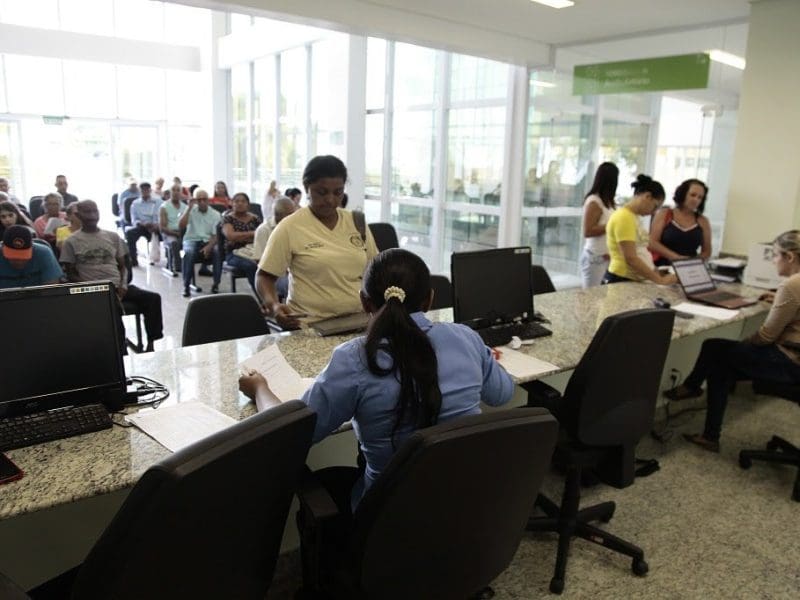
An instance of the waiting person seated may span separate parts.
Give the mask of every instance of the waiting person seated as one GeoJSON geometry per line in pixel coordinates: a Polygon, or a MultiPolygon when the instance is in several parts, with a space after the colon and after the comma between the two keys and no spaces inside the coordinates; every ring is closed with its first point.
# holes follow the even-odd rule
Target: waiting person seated
{"type": "Polygon", "coordinates": [[[33,225],[39,238],[54,244],[56,240],[55,231],[60,227],[68,224],[66,214],[62,209],[62,199],[60,194],[56,192],[51,192],[44,197],[43,205],[45,212],[34,221],[33,225]]]}
{"type": "Polygon", "coordinates": [[[231,208],[231,198],[229,195],[227,187],[224,181],[216,181],[214,188],[214,196],[209,201],[210,205],[215,206],[220,206],[226,209],[231,208]]]}
{"type": "Polygon", "coordinates": [[[640,174],[631,185],[634,191],[634,197],[625,205],[612,213],[606,225],[606,236],[610,262],[602,283],[611,283],[648,280],[661,285],[669,285],[677,282],[675,274],[662,274],[655,267],[648,249],[649,236],[640,223],[639,217],[653,214],[663,203],[665,195],[663,185],[646,175],[640,174]]]}
{"type": "Polygon", "coordinates": [[[151,185],[143,181],[139,187],[140,197],[132,202],[131,209],[131,226],[126,228],[125,235],[127,242],[132,266],[138,266],[136,243],[140,237],[145,237],[150,244],[150,264],[153,265],[160,261],[160,246],[159,215],[162,201],[151,196],[151,185]]]}
{"type": "Polygon", "coordinates": [[[77,215],[77,203],[73,203],[66,207],[65,212],[68,220],[68,224],[58,228],[56,231],[56,244],[58,251],[62,248],[64,240],[73,233],[81,229],[81,222],[77,215]]]}
{"type": "Polygon", "coordinates": [[[675,208],[663,208],[656,213],[651,223],[649,247],[653,255],[654,261],[657,266],[669,265],[672,261],[699,256],[707,260],[711,255],[712,243],[710,222],[703,214],[709,189],[701,180],[689,179],[680,184],[675,191],[673,197],[675,208]]]}
{"type": "Polygon", "coordinates": [[[54,284],[60,283],[63,273],[53,252],[49,246],[43,243],[34,243],[32,231],[28,227],[21,225],[12,225],[5,230],[2,240],[2,250],[0,254],[0,288],[10,288],[54,284]]]}
{"type": "MultiPolygon", "coordinates": [[[[216,231],[222,217],[216,210],[210,209],[208,192],[200,188],[196,189],[187,209],[179,219],[179,228],[185,230],[183,238],[183,249],[184,253],[182,267],[184,289],[183,297],[191,297],[190,287],[194,271],[194,265],[199,259],[212,260],[213,266],[213,278],[212,293],[218,293],[222,269],[222,258],[217,247],[216,231]]],[[[198,292],[203,291],[200,287],[194,286],[198,292]]]]}
{"type": "MultiPolygon", "coordinates": [[[[389,249],[379,254],[369,265],[364,275],[360,299],[364,310],[373,315],[366,336],[353,339],[335,348],[328,364],[301,399],[318,414],[313,440],[317,442],[331,434],[341,425],[352,419],[359,446],[366,460],[366,469],[356,481],[348,470],[349,480],[333,485],[331,491],[341,507],[353,508],[386,467],[395,451],[417,429],[481,412],[480,402],[496,407],[508,402],[513,395],[514,383],[477,334],[465,325],[450,323],[433,323],[424,316],[433,301],[429,270],[421,258],[403,249],[389,249]]],[[[240,378],[240,389],[254,401],[260,411],[279,403],[261,375],[250,373],[240,378]]]]}
{"type": "Polygon", "coordinates": [[[128,187],[119,194],[117,200],[120,217],[124,220],[126,220],[126,215],[125,208],[126,202],[129,198],[134,199],[139,197],[140,195],[138,184],[135,178],[129,177],[127,181],[128,187]]]}
{"type": "Polygon", "coordinates": [[[293,201],[285,196],[283,196],[275,202],[273,209],[273,214],[266,219],[256,230],[254,235],[253,252],[256,261],[259,261],[263,254],[267,244],[270,235],[275,228],[282,220],[295,212],[298,208],[293,201]]]}
{"type": "Polygon", "coordinates": [[[13,225],[20,225],[29,227],[35,233],[32,221],[24,215],[16,204],[7,199],[7,195],[0,191],[0,235],[3,235],[6,229],[13,225]]]}
{"type": "Polygon", "coordinates": [[[261,219],[249,211],[250,201],[248,195],[240,192],[233,195],[232,209],[224,215],[222,229],[225,240],[226,262],[231,266],[241,270],[245,273],[251,287],[255,292],[255,276],[257,269],[257,264],[254,260],[253,242],[256,229],[261,225],[261,219]]]}
{"type": "Polygon", "coordinates": [[[303,183],[310,203],[283,220],[270,235],[265,252],[260,262],[257,278],[258,292],[268,311],[283,329],[294,329],[300,327],[300,317],[316,320],[362,311],[359,296],[362,275],[367,264],[378,252],[369,227],[363,227],[363,232],[357,226],[352,213],[339,207],[347,177],[347,169],[341,160],[333,156],[317,156],[310,161],[304,170],[303,183]],[[288,300],[285,304],[279,301],[275,281],[288,270],[289,274],[288,300]]]}
{"type": "Polygon", "coordinates": [[[78,201],[78,199],[75,195],[68,193],[68,182],[65,175],[57,175],[55,181],[55,187],[62,199],[62,205],[65,207],[78,201]]]}
{"type": "Polygon", "coordinates": [[[284,196],[290,199],[294,203],[296,208],[300,208],[300,203],[302,199],[302,192],[299,188],[294,187],[285,189],[284,196]]]}
{"type": "Polygon", "coordinates": [[[187,205],[182,199],[181,186],[176,184],[172,188],[167,200],[162,203],[159,210],[159,227],[165,244],[169,249],[169,260],[172,262],[168,266],[176,276],[182,269],[181,256],[180,251],[182,243],[182,235],[179,223],[181,217],[187,209],[187,205]]]}
{"type": "Polygon", "coordinates": [[[31,215],[30,214],[27,207],[22,203],[19,200],[10,190],[10,183],[8,179],[4,177],[0,177],[0,201],[9,201],[15,204],[23,215],[30,220],[31,215]]]}
{"type": "MultiPolygon", "coordinates": [[[[65,240],[61,250],[60,260],[65,269],[68,280],[72,282],[109,280],[115,285],[119,300],[133,303],[143,315],[148,341],[146,351],[153,351],[155,340],[163,338],[163,321],[160,295],[128,284],[128,270],[125,263],[128,248],[116,233],[99,229],[97,225],[99,218],[99,211],[95,202],[90,200],[78,201],[77,213],[82,225],[81,230],[74,233],[65,240]]],[[[124,329],[120,316],[118,326],[120,330],[121,352],[126,353],[124,329]]]]}
{"type": "Polygon", "coordinates": [[[773,259],[778,275],[787,278],[778,287],[777,292],[764,294],[761,298],[773,304],[760,329],[746,340],[708,339],[703,342],[700,353],[691,372],[681,385],[663,394],[670,399],[679,400],[702,396],[702,383],[707,382],[707,410],[704,429],[701,434],[684,436],[687,440],[711,452],[719,452],[721,430],[730,390],[735,381],[753,379],[767,380],[777,383],[800,384],[800,230],[792,230],[779,235],[773,242],[773,259]]]}

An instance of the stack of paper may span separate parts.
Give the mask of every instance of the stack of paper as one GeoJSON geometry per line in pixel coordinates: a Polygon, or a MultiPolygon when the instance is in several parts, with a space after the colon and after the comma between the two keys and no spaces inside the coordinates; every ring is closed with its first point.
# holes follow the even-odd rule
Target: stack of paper
{"type": "Polygon", "coordinates": [[[267,381],[270,389],[278,399],[284,402],[289,400],[301,398],[305,392],[314,383],[314,378],[302,378],[289,364],[277,346],[273,344],[243,362],[240,367],[244,369],[252,369],[260,373],[267,381]]]}
{"type": "Polygon", "coordinates": [[[512,377],[522,380],[558,371],[559,367],[526,354],[514,350],[509,347],[499,348],[501,355],[498,361],[512,377]]]}
{"type": "Polygon", "coordinates": [[[685,302],[672,306],[674,310],[704,317],[720,320],[728,320],[740,314],[738,310],[733,310],[711,306],[685,302]]]}
{"type": "Polygon", "coordinates": [[[191,444],[234,424],[236,420],[200,402],[192,401],[151,410],[144,410],[134,414],[125,416],[125,420],[131,423],[173,452],[191,444]]]}

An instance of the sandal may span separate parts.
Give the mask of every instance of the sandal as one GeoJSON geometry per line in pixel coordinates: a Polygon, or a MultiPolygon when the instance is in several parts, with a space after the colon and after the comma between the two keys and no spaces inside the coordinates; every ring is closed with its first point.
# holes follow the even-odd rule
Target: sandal
{"type": "Polygon", "coordinates": [[[684,384],[682,384],[669,390],[663,391],[663,396],[673,401],[677,401],[687,399],[700,397],[704,393],[702,388],[692,388],[684,384]]]}
{"type": "Polygon", "coordinates": [[[718,441],[711,441],[704,438],[702,434],[683,434],[684,439],[708,451],[716,453],[720,453],[720,445],[718,441]]]}

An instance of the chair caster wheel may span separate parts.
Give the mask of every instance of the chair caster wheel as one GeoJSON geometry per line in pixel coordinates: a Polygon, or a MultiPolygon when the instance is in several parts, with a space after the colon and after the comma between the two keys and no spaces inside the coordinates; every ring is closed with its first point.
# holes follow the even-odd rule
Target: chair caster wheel
{"type": "Polygon", "coordinates": [[[646,561],[642,558],[634,558],[631,567],[634,574],[641,577],[647,574],[649,570],[649,566],[646,561]]]}
{"type": "Polygon", "coordinates": [[[549,588],[550,592],[556,594],[560,594],[563,592],[565,583],[563,579],[552,578],[550,584],[549,588]]]}
{"type": "Polygon", "coordinates": [[[749,469],[752,465],[752,460],[747,456],[743,456],[741,453],[738,460],[740,468],[745,469],[749,469]]]}

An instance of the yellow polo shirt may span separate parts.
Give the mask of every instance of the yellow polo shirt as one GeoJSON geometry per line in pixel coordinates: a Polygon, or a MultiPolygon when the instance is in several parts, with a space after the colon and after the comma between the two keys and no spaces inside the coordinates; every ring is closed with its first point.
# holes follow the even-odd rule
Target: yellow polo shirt
{"type": "Polygon", "coordinates": [[[278,277],[289,271],[289,288],[287,304],[293,312],[308,314],[310,321],[362,311],[359,295],[364,271],[370,259],[377,255],[378,251],[370,231],[366,228],[366,243],[355,226],[351,211],[337,209],[339,219],[333,230],[328,229],[306,206],[281,221],[271,234],[265,251],[259,263],[259,268],[278,277]]]}
{"type": "Polygon", "coordinates": [[[632,242],[636,243],[637,255],[646,250],[649,243],[649,235],[641,225],[638,216],[625,205],[612,213],[606,225],[606,237],[610,260],[608,271],[618,276],[634,280],[642,280],[641,276],[629,267],[619,246],[619,242],[632,242]]]}

